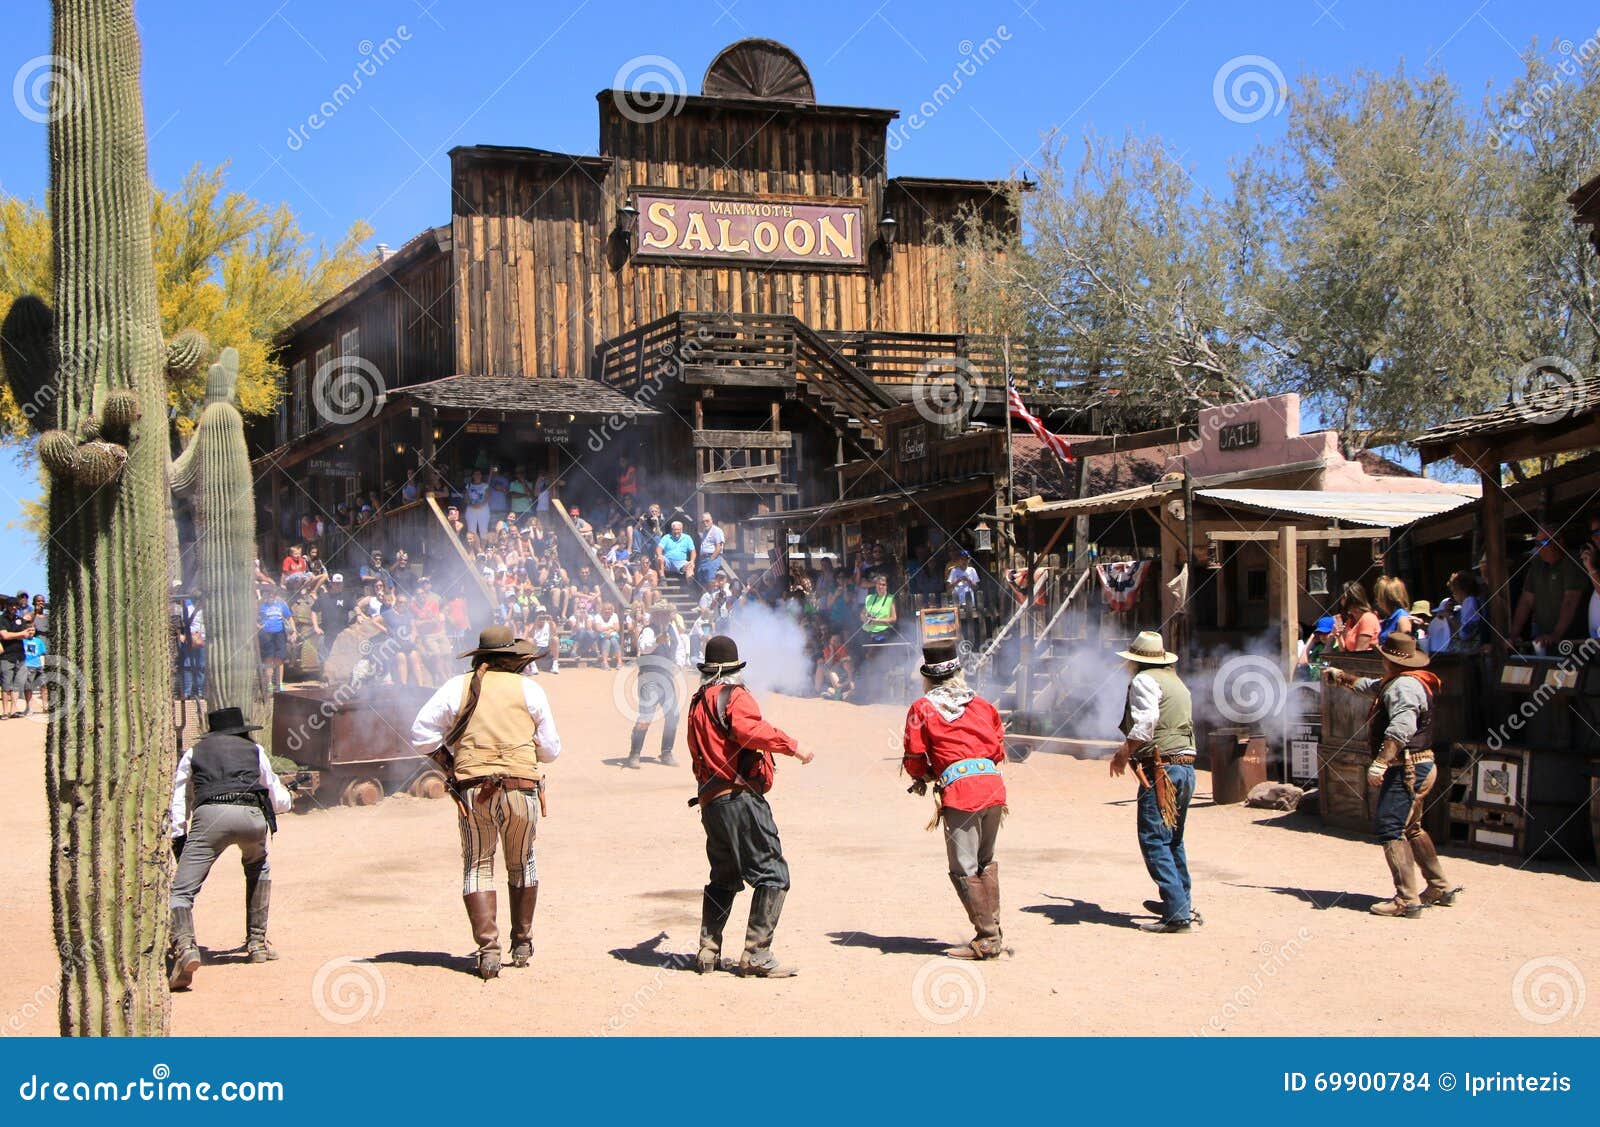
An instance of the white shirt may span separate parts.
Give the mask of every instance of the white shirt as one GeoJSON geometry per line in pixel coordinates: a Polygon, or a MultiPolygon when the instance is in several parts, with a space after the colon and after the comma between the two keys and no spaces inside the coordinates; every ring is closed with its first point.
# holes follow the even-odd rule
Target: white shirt
{"type": "Polygon", "coordinates": [[[1132,677],[1129,690],[1129,700],[1132,723],[1126,737],[1140,744],[1146,744],[1153,738],[1155,726],[1158,720],[1161,691],[1159,684],[1144,670],[1132,677]]]}
{"type": "Polygon", "coordinates": [[[699,550],[702,557],[713,557],[718,554],[725,543],[725,537],[719,526],[712,524],[702,533],[699,550]]]}
{"type": "MultiPolygon", "coordinates": [[[[419,753],[428,753],[440,746],[444,735],[454,723],[472,674],[459,674],[443,684],[416,715],[411,734],[411,741],[419,753]]],[[[561,744],[545,692],[532,678],[524,677],[522,681],[525,705],[535,721],[538,744],[537,759],[541,762],[553,762],[561,753],[561,744]]]]}
{"type": "MultiPolygon", "coordinates": [[[[174,779],[174,787],[169,812],[172,838],[187,836],[188,831],[188,810],[193,748],[184,751],[178,763],[174,779]]],[[[259,784],[268,790],[274,813],[286,813],[292,808],[292,797],[271,766],[270,759],[260,744],[256,744],[259,771],[258,776],[259,784]]]]}

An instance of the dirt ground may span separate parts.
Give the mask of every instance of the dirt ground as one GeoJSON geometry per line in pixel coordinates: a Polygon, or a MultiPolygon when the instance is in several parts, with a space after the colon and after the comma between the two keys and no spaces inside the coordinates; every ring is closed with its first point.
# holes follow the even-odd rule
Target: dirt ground
{"type": "MultiPolygon", "coordinates": [[[[1042,753],[1006,769],[1012,811],[999,842],[1007,957],[975,966],[937,958],[942,946],[970,934],[947,878],[939,835],[924,832],[929,800],[908,797],[897,773],[900,709],[770,696],[765,712],[818,756],[809,768],[782,758],[772,801],[794,878],[776,949],[802,971],[791,981],[752,981],[679,969],[694,949],[705,860],[688,767],[619,770],[630,721],[616,707],[615,674],[573,669],[545,679],[567,750],[554,768],[550,817],[539,828],[541,886],[534,965],[485,984],[469,974],[454,810],[448,802],[394,797],[373,808],[320,810],[285,818],[273,846],[275,964],[241,963],[243,909],[240,870],[224,857],[200,897],[196,923],[208,957],[192,991],[173,1000],[177,1034],[1102,1034],[1600,1034],[1600,944],[1595,873],[1452,854],[1446,863],[1467,891],[1456,908],[1428,910],[1419,921],[1380,921],[1365,910],[1385,885],[1381,853],[1369,842],[1325,832],[1314,818],[1212,805],[1204,773],[1189,824],[1190,859],[1205,927],[1182,937],[1138,932],[1152,888],[1135,847],[1131,780],[1109,780],[1104,763],[1042,753]]],[[[9,807],[0,826],[0,946],[6,956],[0,1023],[7,1033],[53,1034],[56,963],[49,931],[41,725],[0,721],[0,793],[9,807]]],[[[740,939],[747,894],[736,909],[728,946],[740,939]]]]}

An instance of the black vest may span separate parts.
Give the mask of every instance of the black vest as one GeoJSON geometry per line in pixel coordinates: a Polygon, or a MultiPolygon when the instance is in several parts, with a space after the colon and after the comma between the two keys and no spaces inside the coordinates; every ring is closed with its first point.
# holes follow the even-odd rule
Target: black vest
{"type": "Polygon", "coordinates": [[[207,734],[192,748],[191,773],[195,807],[200,806],[221,796],[243,792],[266,793],[261,784],[259,758],[256,744],[245,737],[229,734],[207,734]]]}

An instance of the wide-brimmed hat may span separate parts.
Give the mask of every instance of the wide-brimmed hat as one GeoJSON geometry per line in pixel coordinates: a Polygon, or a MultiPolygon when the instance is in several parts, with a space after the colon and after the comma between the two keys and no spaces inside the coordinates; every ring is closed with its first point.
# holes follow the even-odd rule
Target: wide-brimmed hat
{"type": "Polygon", "coordinates": [[[468,658],[506,656],[543,658],[547,651],[542,651],[532,642],[515,637],[511,629],[501,624],[485,628],[480,632],[478,646],[456,656],[463,659],[468,658]]]}
{"type": "Polygon", "coordinates": [[[945,680],[961,671],[962,667],[958,642],[951,640],[939,640],[923,645],[923,663],[920,668],[920,675],[931,680],[945,680]]]}
{"type": "Polygon", "coordinates": [[[1407,668],[1419,668],[1427,666],[1431,659],[1425,651],[1419,649],[1415,637],[1408,634],[1393,633],[1379,646],[1379,651],[1385,660],[1395,665],[1407,668]]]}
{"type": "Polygon", "coordinates": [[[747,663],[739,658],[737,646],[733,638],[723,635],[716,635],[707,640],[704,651],[704,659],[696,666],[703,675],[718,675],[738,672],[744,668],[747,663]]]}
{"type": "Polygon", "coordinates": [[[1118,657],[1141,664],[1160,666],[1171,665],[1179,660],[1178,655],[1166,650],[1162,635],[1157,631],[1142,631],[1137,635],[1129,649],[1117,653],[1118,657]]]}
{"type": "Polygon", "coordinates": [[[1427,619],[1433,617],[1433,611],[1430,601],[1426,600],[1418,600],[1413,602],[1408,612],[1409,617],[1427,619]]]}
{"type": "Polygon", "coordinates": [[[242,710],[237,707],[225,707],[209,711],[207,715],[207,731],[211,734],[226,734],[243,735],[250,732],[261,730],[262,725],[246,723],[242,710]]]}

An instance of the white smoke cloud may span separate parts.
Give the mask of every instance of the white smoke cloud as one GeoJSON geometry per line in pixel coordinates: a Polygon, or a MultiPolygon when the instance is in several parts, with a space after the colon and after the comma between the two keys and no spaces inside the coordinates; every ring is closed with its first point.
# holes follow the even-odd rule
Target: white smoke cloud
{"type": "Polygon", "coordinates": [[[740,657],[749,663],[743,674],[746,686],[757,692],[773,691],[795,695],[807,694],[811,685],[812,659],[806,654],[807,634],[797,620],[781,609],[774,610],[761,603],[742,601],[735,608],[727,631],[738,646],[740,657]]]}

